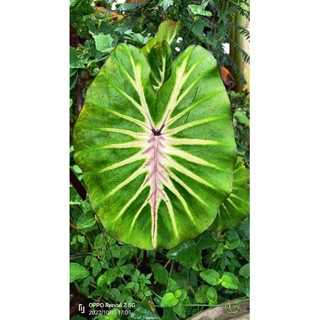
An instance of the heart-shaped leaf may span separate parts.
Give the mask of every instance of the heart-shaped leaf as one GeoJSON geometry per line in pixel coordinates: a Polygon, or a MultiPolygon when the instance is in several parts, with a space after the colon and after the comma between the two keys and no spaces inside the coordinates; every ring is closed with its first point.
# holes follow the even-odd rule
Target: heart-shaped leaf
{"type": "Polygon", "coordinates": [[[205,230],[213,221],[222,202],[231,192],[236,151],[229,100],[218,71],[217,64],[211,53],[199,46],[191,46],[178,56],[172,65],[170,78],[155,92],[150,79],[151,68],[143,53],[131,45],[121,44],[114,50],[88,90],[85,103],[74,129],[75,160],[83,171],[83,179],[88,189],[92,206],[107,230],[114,238],[144,249],[153,249],[159,246],[172,248],[184,240],[193,238],[205,230]]]}
{"type": "Polygon", "coordinates": [[[164,308],[165,307],[172,307],[178,304],[179,300],[175,297],[173,293],[169,292],[164,295],[161,301],[161,302],[160,306],[164,308]]]}
{"type": "Polygon", "coordinates": [[[220,276],[218,272],[212,269],[209,269],[200,273],[200,277],[208,283],[213,286],[217,285],[219,282],[219,280],[220,276]]]}

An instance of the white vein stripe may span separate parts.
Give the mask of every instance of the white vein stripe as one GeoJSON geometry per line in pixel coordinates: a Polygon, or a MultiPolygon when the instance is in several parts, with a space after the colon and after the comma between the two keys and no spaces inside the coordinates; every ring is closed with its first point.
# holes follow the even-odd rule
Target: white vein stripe
{"type": "MultiPolygon", "coordinates": [[[[179,96],[176,102],[176,104],[177,106],[192,89],[198,82],[198,81],[202,79],[204,75],[203,75],[199,77],[198,78],[193,80],[191,85],[188,88],[184,89],[182,94],[180,95],[179,96]]],[[[185,76],[185,78],[184,83],[185,83],[187,79],[188,79],[190,75],[194,70],[202,61],[200,60],[194,65],[193,65],[185,76]]]]}
{"type": "Polygon", "coordinates": [[[145,156],[144,158],[141,154],[141,152],[138,153],[122,161],[116,163],[110,166],[104,168],[99,171],[99,173],[100,173],[111,170],[127,165],[140,160],[144,160],[145,156]]]}
{"type": "Polygon", "coordinates": [[[107,111],[113,114],[130,122],[134,123],[138,125],[144,129],[146,128],[149,129],[145,123],[139,120],[129,116],[123,114],[116,111],[113,111],[109,109],[107,111]]]}
{"type": "Polygon", "coordinates": [[[172,206],[171,201],[167,194],[166,195],[168,199],[169,200],[165,202],[169,213],[169,215],[171,219],[174,232],[176,237],[178,237],[178,231],[176,222],[175,217],[172,206]]]}
{"type": "Polygon", "coordinates": [[[239,207],[234,204],[234,203],[230,198],[230,196],[227,200],[228,204],[229,203],[235,208],[240,211],[239,207]]]}
{"type": "Polygon", "coordinates": [[[172,172],[170,170],[169,174],[171,178],[172,177],[175,180],[185,189],[186,189],[189,194],[190,194],[200,202],[207,207],[208,207],[208,204],[202,199],[189,187],[179,178],[172,172]]]}
{"type": "Polygon", "coordinates": [[[130,142],[115,144],[106,145],[101,148],[106,149],[111,149],[134,148],[142,148],[146,146],[147,144],[147,142],[145,141],[132,141],[130,142]]]}
{"type": "Polygon", "coordinates": [[[148,107],[145,96],[144,91],[141,80],[141,65],[139,64],[137,64],[134,69],[135,78],[135,88],[140,98],[141,105],[143,110],[146,112],[148,112],[148,107]]]}
{"type": "Polygon", "coordinates": [[[239,201],[247,204],[248,203],[250,202],[246,201],[240,197],[234,194],[230,194],[230,196],[227,200],[228,201],[230,201],[230,197],[237,199],[239,201]]]}
{"type": "Polygon", "coordinates": [[[205,96],[201,99],[197,101],[192,104],[187,108],[182,111],[176,115],[167,122],[167,125],[170,125],[179,119],[184,115],[200,104],[205,102],[209,100],[216,95],[216,92],[214,92],[210,94],[205,96]]]}
{"type": "Polygon", "coordinates": [[[180,201],[189,217],[192,222],[196,225],[195,220],[194,222],[194,217],[192,215],[186,202],[179,192],[174,186],[171,181],[169,183],[165,182],[165,185],[169,188],[167,189],[171,190],[180,201]]]}
{"type": "Polygon", "coordinates": [[[212,140],[197,139],[193,139],[175,138],[170,138],[170,137],[166,139],[166,142],[168,142],[168,145],[223,145],[221,142],[212,140]]]}
{"type": "Polygon", "coordinates": [[[146,137],[146,134],[142,133],[133,132],[133,131],[126,130],[115,128],[100,128],[96,130],[111,132],[123,134],[136,138],[142,138],[146,137]]]}
{"type": "Polygon", "coordinates": [[[142,106],[131,97],[128,94],[118,87],[114,85],[112,86],[127,99],[144,115],[145,117],[145,114],[144,114],[142,106]]]}
{"type": "Polygon", "coordinates": [[[187,79],[183,76],[187,65],[188,59],[184,59],[180,67],[176,69],[176,81],[173,86],[172,91],[164,112],[162,119],[158,122],[162,124],[164,120],[169,109],[171,114],[172,110],[173,112],[172,107],[174,108],[176,106],[176,102],[181,89],[181,88],[186,80],[187,79]]]}
{"type": "Polygon", "coordinates": [[[144,168],[141,169],[136,171],[124,181],[121,183],[108,194],[102,199],[104,200],[106,199],[118,191],[129,183],[131,182],[140,175],[146,172],[147,171],[142,169],[144,168]]]}
{"type": "Polygon", "coordinates": [[[176,82],[174,83],[173,90],[171,93],[170,98],[166,107],[165,110],[164,114],[160,122],[162,124],[165,120],[168,110],[170,110],[170,112],[169,117],[174,110],[177,105],[185,96],[192,88],[194,86],[193,84],[189,86],[186,90],[186,94],[185,92],[180,95],[180,92],[182,87],[190,76],[191,74],[194,70],[202,61],[203,60],[200,60],[190,68],[188,72],[185,73],[187,65],[188,64],[191,53],[190,54],[186,59],[184,59],[180,67],[176,69],[176,82]]]}
{"type": "Polygon", "coordinates": [[[218,166],[203,159],[193,155],[185,151],[174,148],[168,148],[166,151],[166,153],[170,155],[174,155],[184,159],[185,160],[201,165],[211,167],[221,171],[224,170],[218,166]]]}
{"type": "Polygon", "coordinates": [[[227,208],[224,203],[224,201],[221,205],[225,210],[225,212],[226,210],[228,214],[229,213],[227,208]]]}
{"type": "Polygon", "coordinates": [[[189,128],[192,127],[206,123],[218,120],[225,118],[221,116],[217,116],[215,117],[205,118],[191,122],[173,129],[168,131],[163,132],[163,134],[175,134],[179,132],[189,128]]]}
{"type": "Polygon", "coordinates": [[[143,209],[148,203],[148,201],[145,201],[144,203],[137,212],[134,217],[132,221],[131,226],[129,230],[130,234],[131,233],[136,221],[143,209]]]}
{"type": "MultiPolygon", "coordinates": [[[[118,220],[123,214],[126,210],[131,204],[141,193],[146,187],[143,183],[137,191],[126,204],[121,210],[114,220],[114,222],[118,220]]],[[[140,210],[138,212],[142,210],[142,208],[140,208],[140,210]]]]}
{"type": "Polygon", "coordinates": [[[192,179],[198,182],[211,188],[216,190],[217,189],[213,186],[211,184],[189,170],[187,169],[183,166],[179,164],[171,158],[172,161],[170,161],[170,166],[180,172],[192,179]]]}

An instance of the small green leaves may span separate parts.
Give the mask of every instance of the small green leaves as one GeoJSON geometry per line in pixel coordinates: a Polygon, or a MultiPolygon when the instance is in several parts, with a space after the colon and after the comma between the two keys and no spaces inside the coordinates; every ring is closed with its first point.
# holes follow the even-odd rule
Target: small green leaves
{"type": "Polygon", "coordinates": [[[85,268],[79,264],[77,263],[70,263],[70,283],[74,282],[76,280],[83,279],[89,276],[89,271],[85,268]]]}
{"type": "Polygon", "coordinates": [[[248,278],[250,275],[250,266],[248,262],[247,264],[246,264],[240,268],[239,273],[239,274],[245,278],[248,278]]]}
{"type": "Polygon", "coordinates": [[[77,223],[77,227],[82,230],[90,229],[90,228],[96,224],[95,216],[93,211],[87,211],[80,217],[77,223]]]}
{"type": "Polygon", "coordinates": [[[173,307],[178,304],[179,300],[180,299],[176,298],[174,294],[170,292],[169,292],[165,294],[162,299],[161,302],[160,306],[164,308],[165,307],[173,307]]]}
{"type": "Polygon", "coordinates": [[[146,301],[143,302],[139,304],[136,304],[135,308],[133,309],[128,319],[143,320],[147,319],[148,320],[160,320],[160,318],[157,313],[152,311],[150,308],[150,307],[146,301]]]}
{"type": "Polygon", "coordinates": [[[158,2],[158,6],[161,6],[165,12],[170,6],[174,5],[173,4],[173,0],[161,0],[158,2]]]}
{"type": "Polygon", "coordinates": [[[172,259],[179,262],[180,263],[187,268],[192,268],[193,266],[198,264],[201,260],[201,256],[194,241],[192,240],[186,240],[174,248],[168,251],[167,256],[168,259],[172,259]]]}
{"type": "Polygon", "coordinates": [[[92,257],[90,264],[92,268],[92,274],[94,277],[98,275],[101,271],[101,266],[97,258],[96,257],[92,257]]]}
{"type": "Polygon", "coordinates": [[[201,285],[198,289],[195,295],[195,299],[197,303],[205,304],[208,300],[207,296],[207,292],[209,288],[209,286],[205,285],[201,285]]]}
{"type": "Polygon", "coordinates": [[[210,287],[207,291],[206,295],[208,300],[209,304],[214,305],[216,305],[218,300],[218,295],[216,289],[214,287],[210,287]]]}
{"type": "Polygon", "coordinates": [[[213,286],[217,285],[219,282],[220,276],[218,272],[212,269],[209,269],[200,273],[200,277],[208,283],[213,286]]]}
{"type": "Polygon", "coordinates": [[[246,115],[239,111],[237,111],[234,113],[234,117],[240,122],[248,126],[250,126],[250,121],[246,115]]]}
{"type": "Polygon", "coordinates": [[[151,266],[151,268],[153,272],[155,280],[159,283],[165,285],[167,284],[169,275],[168,271],[160,264],[158,263],[153,263],[151,266]]]}
{"type": "Polygon", "coordinates": [[[209,11],[203,9],[202,6],[198,5],[194,5],[190,4],[192,5],[188,5],[188,7],[193,14],[196,15],[206,16],[211,17],[212,15],[213,14],[209,11]]]}
{"type": "Polygon", "coordinates": [[[238,289],[238,285],[239,281],[237,277],[233,274],[229,272],[226,272],[222,275],[221,280],[221,285],[226,288],[229,289],[238,289]]]}
{"type": "Polygon", "coordinates": [[[107,35],[101,34],[97,35],[93,35],[93,37],[95,41],[96,49],[104,53],[110,52],[112,51],[114,47],[112,45],[113,41],[112,37],[108,34],[107,35]]]}
{"type": "Polygon", "coordinates": [[[109,285],[115,281],[118,276],[118,270],[114,268],[107,270],[105,273],[98,278],[97,283],[98,287],[102,287],[104,284],[109,285]]]}

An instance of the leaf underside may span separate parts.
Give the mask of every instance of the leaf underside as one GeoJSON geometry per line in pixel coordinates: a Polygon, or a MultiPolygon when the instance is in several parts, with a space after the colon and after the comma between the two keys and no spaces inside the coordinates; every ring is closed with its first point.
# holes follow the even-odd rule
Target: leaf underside
{"type": "Polygon", "coordinates": [[[83,178],[89,193],[91,204],[107,230],[114,238],[144,249],[154,249],[159,246],[167,248],[172,248],[184,240],[193,238],[210,226],[215,218],[219,207],[231,192],[234,165],[236,158],[236,151],[229,100],[219,74],[216,61],[208,51],[199,46],[190,46],[172,62],[166,41],[162,41],[154,50],[149,50],[150,54],[148,58],[138,49],[130,45],[121,44],[114,50],[88,90],[85,103],[74,129],[75,160],[83,171],[83,178]]]}

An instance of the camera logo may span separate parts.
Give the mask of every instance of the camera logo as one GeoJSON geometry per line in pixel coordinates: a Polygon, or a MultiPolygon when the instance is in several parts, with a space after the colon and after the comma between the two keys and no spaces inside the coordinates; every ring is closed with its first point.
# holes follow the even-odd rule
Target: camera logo
{"type": "Polygon", "coordinates": [[[85,313],[85,306],[81,304],[79,304],[78,307],[78,311],[80,311],[80,313],[83,313],[81,314],[85,313]]]}

